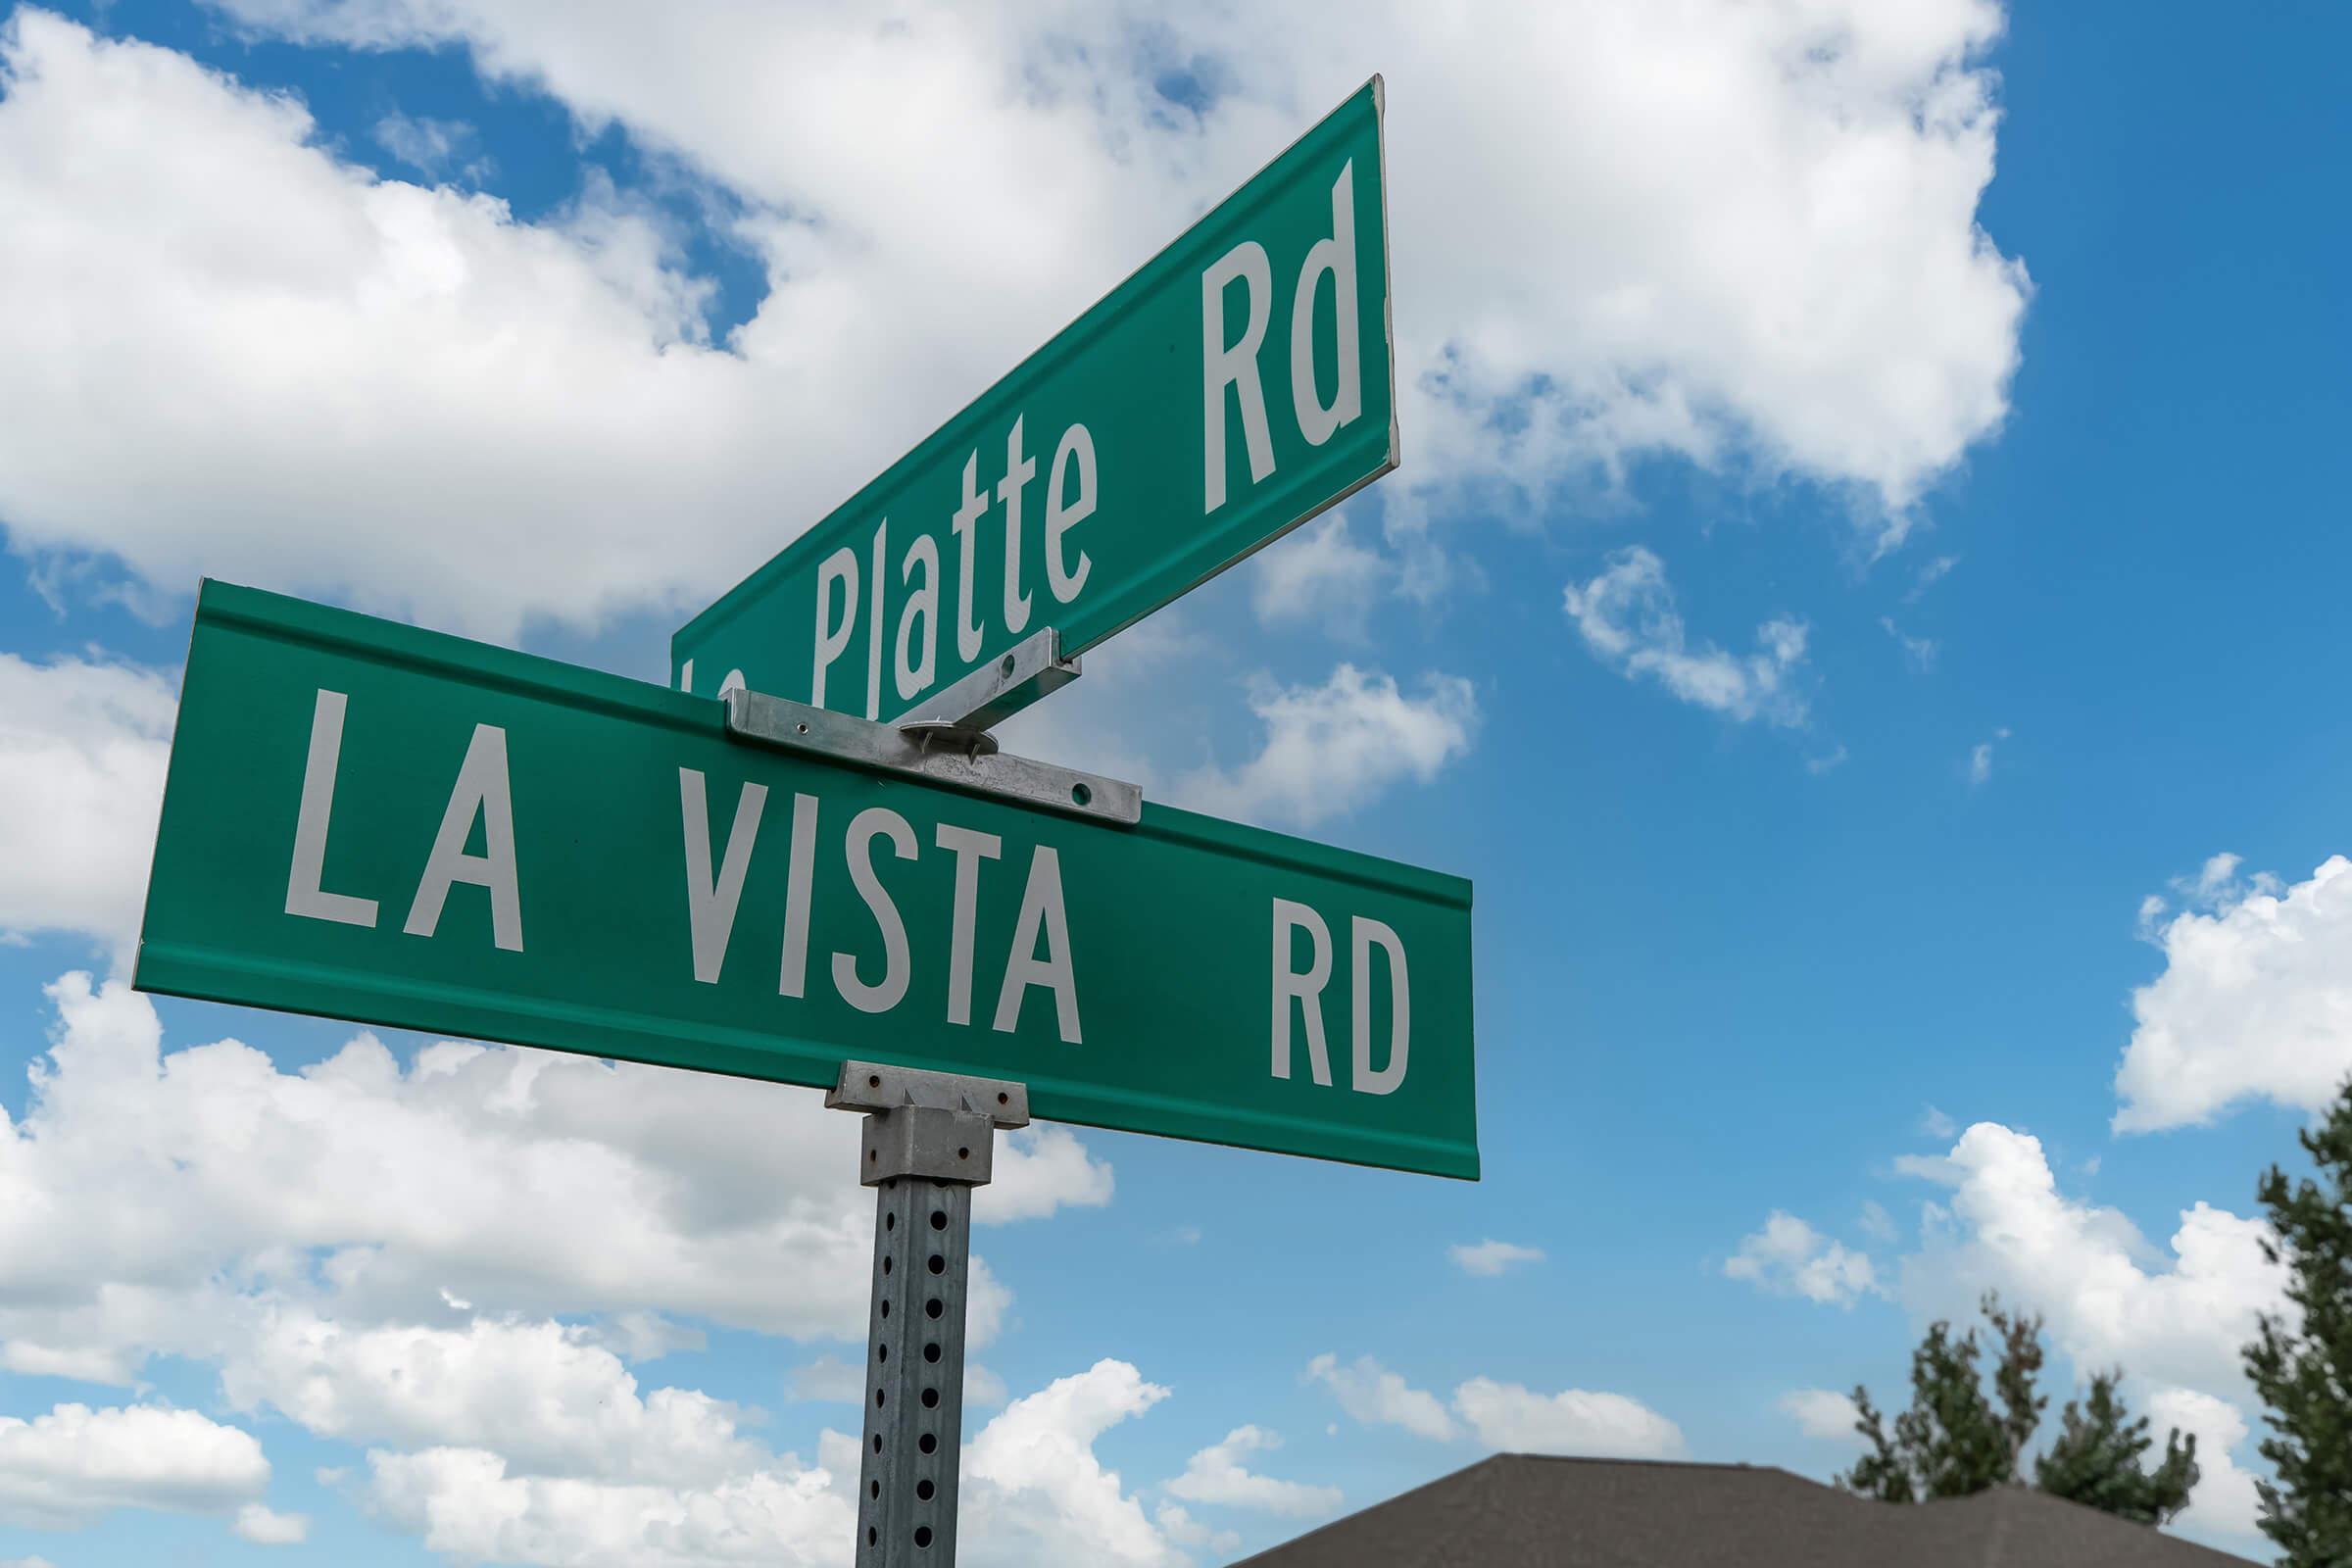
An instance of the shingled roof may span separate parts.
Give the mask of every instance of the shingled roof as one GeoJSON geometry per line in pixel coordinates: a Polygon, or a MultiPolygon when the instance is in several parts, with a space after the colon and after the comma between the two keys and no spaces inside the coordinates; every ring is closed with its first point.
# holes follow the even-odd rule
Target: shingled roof
{"type": "Polygon", "coordinates": [[[2245,1568],[2243,1560],[2022,1486],[1913,1506],[1878,1503],[1772,1467],[1560,1458],[1503,1453],[1250,1557],[1233,1568],[2245,1568]]]}

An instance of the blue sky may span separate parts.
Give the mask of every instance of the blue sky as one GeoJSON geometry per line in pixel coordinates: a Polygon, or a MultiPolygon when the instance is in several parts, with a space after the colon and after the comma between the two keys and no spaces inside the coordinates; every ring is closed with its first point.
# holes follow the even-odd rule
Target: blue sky
{"type": "MultiPolygon", "coordinates": [[[[1506,1446],[1756,1461],[1825,1478],[1850,1451],[1795,1413],[1804,1391],[1898,1391],[1918,1327],[1993,1287],[2051,1318],[2053,1383],[2121,1360],[2141,1405],[2206,1433],[2208,1479],[2182,1528],[2249,1555],[2252,1402],[2230,1350],[2277,1283],[2252,1261],[2253,1182],[2351,1060],[2344,806],[2345,381],[2344,208],[2321,190],[2352,128],[2333,65],[2352,38],[2332,8],[2056,7],[1822,7],[1825,29],[1557,22],[1483,66],[1383,19],[1330,49],[1310,22],[906,17],[921,73],[818,16],[727,31],[690,7],[651,34],[492,4],[117,4],[17,12],[0,52],[0,192],[38,218],[0,268],[0,621],[11,864],[0,869],[0,1100],[13,1123],[0,1187],[64,1229],[0,1230],[10,1250],[101,1232],[158,1191],[153,1150],[43,1054],[72,1034],[42,988],[120,951],[197,572],[260,582],[660,680],[673,625],[931,426],[1362,78],[1389,70],[1399,354],[1405,467],[1342,512],[1090,658],[1089,676],[1016,728],[1020,747],[1475,881],[1483,1182],[1464,1185],[1090,1131],[1037,1157],[1035,1217],[981,1228],[977,1249],[1011,1302],[978,1359],[1003,1383],[965,1421],[1078,1445],[1054,1479],[1000,1470],[992,1549],[1025,1561],[1014,1514],[1049,1520],[1070,1561],[1222,1561],[1351,1509],[1506,1446]],[[1118,1417],[1097,1430],[1026,1396],[1086,1377],[1118,1417]],[[1340,665],[1397,682],[1394,723],[1349,707],[1340,665]],[[1180,1483],[1220,1443],[1263,1488],[1180,1483]],[[1538,1253],[1479,1275],[1449,1250],[1493,1239],[1538,1253]],[[1622,93],[1524,90],[1547,70],[1634,84],[1622,93]],[[1286,775],[1268,739],[1298,721],[1308,768],[1286,775]],[[1131,1510],[1099,1541],[1068,1522],[1094,1503],[1131,1510]]],[[[0,1564],[656,1560],[540,1514],[503,1538],[467,1523],[488,1494],[402,1459],[458,1448],[605,1486],[645,1479],[463,1413],[519,1396],[472,1362],[442,1407],[396,1414],[361,1359],[308,1363],[255,1321],[298,1308],[353,1337],[542,1331],[593,1349],[656,1312],[700,1346],[571,1357],[549,1398],[589,1397],[615,1374],[734,1403],[770,1478],[799,1475],[857,1409],[793,1396],[796,1370],[859,1351],[813,1305],[785,1333],[689,1281],[676,1300],[483,1267],[498,1193],[469,1192],[434,1224],[321,1241],[218,1198],[216,1253],[160,1264],[133,1246],[0,1278],[0,1564]],[[446,1282],[447,1309],[333,1286],[332,1246],[376,1246],[446,1282]],[[113,1480],[70,1472],[66,1406],[151,1413],[113,1480]]],[[[350,1025],[159,1002],[166,1052],[236,1037],[287,1076],[345,1048],[350,1025]]],[[[819,1494],[765,1516],[786,1561],[836,1561],[819,1494]]],[[[731,1190],[725,1140],[699,1165],[618,1131],[632,1169],[731,1190]]],[[[796,1301],[822,1254],[760,1256],[796,1301]]],[[[807,1160],[809,1213],[863,1212],[807,1160]]],[[[135,1038],[137,1004],[122,998],[87,1040],[135,1038]]],[[[142,1104],[204,1108],[185,1082],[142,1104]]]]}

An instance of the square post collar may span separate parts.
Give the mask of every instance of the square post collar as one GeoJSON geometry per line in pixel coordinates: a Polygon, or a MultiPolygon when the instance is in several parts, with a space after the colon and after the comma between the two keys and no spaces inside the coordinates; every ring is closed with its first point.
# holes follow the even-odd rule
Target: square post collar
{"type": "Polygon", "coordinates": [[[850,1059],[844,1062],[835,1088],[826,1095],[826,1107],[882,1114],[906,1108],[933,1109],[983,1118],[998,1130],[1027,1126],[1030,1120],[1026,1086],[1021,1083],[961,1074],[932,1072],[850,1059]]]}

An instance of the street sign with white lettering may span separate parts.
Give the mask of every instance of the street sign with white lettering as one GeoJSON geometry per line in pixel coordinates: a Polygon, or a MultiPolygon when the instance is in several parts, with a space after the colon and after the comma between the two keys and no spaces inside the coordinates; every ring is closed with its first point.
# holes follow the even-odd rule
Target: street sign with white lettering
{"type": "Polygon", "coordinates": [[[671,677],[681,690],[710,693],[736,685],[872,719],[892,720],[1048,627],[1057,632],[1059,657],[1071,660],[1387,472],[1398,461],[1390,332],[1381,81],[1376,77],[1284,154],[1012,372],[673,636],[671,677]]]}
{"type": "MultiPolygon", "coordinates": [[[[249,589],[206,583],[190,647],[138,960],[137,985],[150,991],[831,1088],[846,1057],[1025,1083],[1038,1116],[1445,1175],[1476,1177],[1467,882],[1153,805],[1132,826],[744,738],[718,702],[249,589]]],[[[820,711],[810,717],[895,739],[897,732],[820,711]]]]}

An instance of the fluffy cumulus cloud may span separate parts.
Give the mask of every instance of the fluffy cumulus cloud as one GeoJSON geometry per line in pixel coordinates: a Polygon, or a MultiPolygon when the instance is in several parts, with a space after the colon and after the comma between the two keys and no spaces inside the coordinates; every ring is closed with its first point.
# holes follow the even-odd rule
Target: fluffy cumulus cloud
{"type": "Polygon", "coordinates": [[[1392,783],[1407,777],[1427,782],[1447,762],[1468,750],[1478,724],[1478,704],[1471,684],[1457,677],[1429,674],[1410,695],[1392,678],[1342,663],[1321,686],[1287,686],[1261,680],[1251,692],[1250,705],[1267,729],[1259,754],[1233,770],[1207,766],[1178,779],[1174,792],[1179,803],[1218,814],[1308,827],[1360,807],[1392,783]]]}
{"type": "MultiPolygon", "coordinates": [[[[371,1449],[361,1500],[370,1510],[455,1561],[596,1568],[692,1568],[777,1563],[793,1568],[837,1568],[848,1559],[856,1523],[859,1455],[857,1438],[823,1432],[814,1465],[737,1437],[729,1418],[708,1407],[681,1420],[653,1411],[651,1400],[620,1419],[643,1440],[614,1448],[598,1437],[526,1457],[520,1444],[483,1446],[457,1443],[406,1452],[371,1449]]],[[[1168,1504],[1152,1516],[1093,1449],[1107,1429],[1143,1413],[1168,1394],[1126,1363],[1106,1360],[1014,1402],[989,1422],[963,1450],[958,1559],[978,1565],[1090,1568],[1112,1564],[1185,1568],[1182,1545],[1222,1540],[1168,1504]]],[[[630,1401],[623,1378],[607,1368],[584,1380],[571,1374],[577,1396],[598,1381],[630,1401]]],[[[612,1425],[575,1397],[573,1415],[612,1425]]],[[[529,1422],[528,1415],[500,1415],[493,1420],[529,1422]]]]}
{"type": "Polygon", "coordinates": [[[1740,722],[1761,719],[1776,725],[1796,726],[1806,721],[1806,700],[1793,681],[1805,656],[1808,630],[1803,622],[1785,618],[1770,619],[1756,629],[1757,652],[1736,655],[1703,641],[1691,643],[1659,557],[1638,545],[1614,553],[1604,570],[1587,582],[1566,587],[1563,606],[1591,653],[1629,678],[1650,678],[1678,698],[1740,722]]]}
{"type": "Polygon", "coordinates": [[[2241,880],[2235,856],[2216,856],[2194,879],[2176,886],[2186,906],[2171,913],[2161,898],[2142,907],[2143,926],[2166,956],[2164,973],[2132,994],[2134,1027],[2117,1074],[2117,1131],[2143,1132],[2209,1121],[2235,1103],[2262,1100],[2311,1111],[2329,1102],[2352,1074],[2352,859],[2335,856],[2291,887],[2269,875],[2241,880]]]}
{"type": "MultiPolygon", "coordinates": [[[[2004,418],[2028,282],[1976,222],[1995,153],[1992,2],[1515,6],[1462,18],[1404,1],[1164,14],[1159,7],[917,3],[879,23],[858,12],[597,4],[523,9],[483,0],[230,0],[222,9],[261,31],[367,47],[459,44],[487,74],[549,91],[588,128],[612,123],[741,204],[731,234],[768,273],[758,315],[721,344],[704,338],[706,293],[657,224],[608,190],[532,223],[489,196],[379,178],[322,143],[302,107],[142,43],[106,41],[40,10],[19,11],[0,49],[0,205],[17,216],[0,279],[0,510],[18,551],[108,554],[173,591],[201,566],[505,636],[533,614],[590,623],[623,607],[679,608],[738,574],[954,410],[1376,69],[1388,72],[1400,415],[1414,466],[1387,487],[1388,528],[1408,544],[1450,500],[1519,509],[1657,453],[1760,476],[1796,475],[1853,493],[1872,527],[1897,531],[1920,493],[2004,418]],[[1180,104],[1158,90],[1175,66],[1208,90],[1180,104]]],[[[379,133],[416,167],[447,171],[466,151],[455,128],[405,120],[379,133]]]]}
{"type": "Polygon", "coordinates": [[[2267,1226],[2200,1201],[2180,1214],[2169,1256],[2149,1243],[2124,1213],[2062,1195],[2038,1139],[1996,1123],[1981,1122],[1968,1128],[1945,1156],[1905,1156],[1898,1167],[1947,1190],[1926,1213],[1922,1249],[1902,1263],[1898,1295],[1915,1316],[1965,1319],[1986,1288],[2046,1316],[2052,1341],[2080,1367],[2122,1366],[2152,1383],[2228,1394],[2242,1393],[2237,1352],[2253,1334],[2258,1313],[2285,1311],[2284,1271],[2262,1256],[2267,1226]]]}
{"type": "Polygon", "coordinates": [[[131,666],[67,658],[39,663],[0,653],[0,935],[60,931],[93,937],[121,960],[134,944],[177,702],[173,687],[158,674],[131,666]]]}
{"type": "Polygon", "coordinates": [[[1494,1450],[1613,1457],[1674,1458],[1687,1452],[1678,1425],[1626,1396],[1572,1389],[1550,1396],[1480,1377],[1465,1382],[1456,1390],[1454,1405],[1480,1444],[1494,1450]]]}
{"type": "Polygon", "coordinates": [[[463,122],[408,115],[395,111],[378,120],[373,131],[375,141],[400,162],[436,180],[455,175],[477,179],[492,172],[493,162],[473,152],[479,136],[472,126],[463,122]]]}
{"type": "Polygon", "coordinates": [[[490,1450],[440,1447],[414,1453],[371,1452],[365,1501],[380,1518],[419,1536],[428,1549],[466,1563],[561,1564],[567,1568],[705,1568],[724,1564],[779,1564],[786,1568],[833,1568],[846,1559],[855,1525],[856,1441],[843,1438],[833,1445],[851,1485],[837,1485],[834,1472],[785,1455],[753,1473],[715,1478],[707,1485],[670,1487],[638,1482],[513,1473],[506,1458],[490,1450]]]}
{"type": "Polygon", "coordinates": [[[1871,1257],[1823,1235],[1799,1217],[1775,1209],[1761,1230],[1743,1238],[1737,1252],[1723,1263],[1725,1276],[1747,1281],[1768,1291],[1849,1307],[1863,1296],[1881,1290],[1871,1257]]]}
{"type": "Polygon", "coordinates": [[[438,1446],[494,1450],[519,1471],[681,1484],[704,1476],[756,1470],[761,1454],[740,1434],[736,1409],[698,1392],[665,1387],[646,1394],[616,1354],[587,1342],[586,1331],[549,1321],[502,1321],[477,1317],[458,1329],[398,1325],[350,1327],[298,1310],[270,1312],[249,1338],[225,1356],[223,1391],[239,1408],[273,1407],[316,1436],[407,1448],[438,1446]]]}
{"type": "Polygon", "coordinates": [[[238,1537],[254,1544],[267,1545],[290,1545],[304,1544],[308,1538],[310,1520],[306,1515],[277,1512],[261,1503],[248,1503],[238,1509],[232,1528],[238,1537]]]}
{"type": "MultiPolygon", "coordinates": [[[[23,1260],[0,1285],[0,1365],[124,1381],[156,1350],[217,1356],[255,1331],[254,1303],[302,1290],[338,1320],[447,1324],[462,1301],[480,1313],[684,1312],[761,1332],[855,1339],[862,1335],[871,1200],[842,1174],[855,1166],[857,1124],[805,1091],[531,1052],[451,1044],[427,1047],[406,1067],[368,1035],[295,1074],[234,1040],[165,1053],[153,1005],[124,987],[72,975],[50,988],[59,1022],[22,1124],[0,1123],[0,1253],[23,1260]]],[[[1063,1130],[1008,1139],[999,1158],[1003,1219],[1107,1200],[1110,1176],[1063,1130]]],[[[1003,1314],[1007,1293],[974,1260],[973,1332],[984,1341],[1003,1314]]],[[[366,1343],[328,1340],[318,1353],[363,1354],[366,1343]]],[[[299,1320],[281,1317],[271,1332],[293,1335],[299,1320]]],[[[623,1315],[616,1333],[650,1326],[623,1315]]]]}
{"type": "Polygon", "coordinates": [[[1105,1467],[1092,1450],[1095,1441],[1115,1425],[1141,1415],[1169,1395],[1168,1389],[1149,1382],[1129,1363],[1106,1359],[1007,1405],[963,1450],[960,1556],[979,1568],[1024,1568],[1031,1564],[1177,1568],[1186,1560],[1113,1471],[1105,1467]]]}
{"type": "MultiPolygon", "coordinates": [[[[662,1311],[796,1337],[861,1335],[871,1202],[851,1181],[857,1126],[805,1092],[536,1053],[442,1043],[404,1066],[368,1035],[296,1074],[235,1040],[167,1052],[147,999],[76,973],[49,988],[57,1023],[21,1120],[0,1113],[0,1254],[17,1260],[0,1281],[0,1365],[17,1372],[123,1383],[162,1352],[212,1362],[229,1406],[369,1450],[365,1504],[460,1559],[581,1563],[830,1560],[848,1533],[846,1482],[748,1438],[736,1407],[691,1389],[642,1386],[627,1361],[654,1359],[700,1337],[662,1311]],[[728,1555],[750,1541],[771,1557],[728,1555]]],[[[36,1422],[0,1425],[7,1509],[70,1522],[105,1506],[237,1508],[236,1531],[256,1543],[300,1540],[305,1522],[260,1505],[268,1469],[250,1436],[187,1412],[65,1406],[36,1422]]],[[[1061,1128],[1009,1137],[1000,1156],[1000,1222],[1108,1200],[1110,1174],[1061,1128]]],[[[972,1331],[985,1341],[1009,1298],[975,1258],[972,1331]]]]}
{"type": "Polygon", "coordinates": [[[2154,1432],[2163,1435],[2176,1429],[2197,1437],[2200,1477],[2186,1509],[2173,1524],[2181,1533],[2243,1548],[2267,1544],[2259,1532],[2260,1501],[2255,1475],[2240,1465],[2238,1455],[2250,1433],[2247,1417],[2230,1402],[2207,1393],[2178,1388],[2157,1390],[2146,1399],[2144,1411],[2154,1432]]]}
{"type": "MultiPolygon", "coordinates": [[[[653,1307],[798,1337],[861,1333],[871,1203],[842,1174],[854,1161],[856,1123],[792,1091],[523,1052],[434,1045],[405,1069],[368,1036],[297,1075],[234,1041],[163,1053],[159,1022],[145,998],[74,975],[51,988],[59,1022],[22,1121],[0,1117],[0,1254],[24,1261],[0,1282],[0,1361],[17,1371],[125,1381],[160,1351],[213,1362],[229,1407],[367,1450],[358,1502],[453,1560],[572,1566],[839,1562],[855,1519],[856,1440],[826,1435],[812,1463],[760,1442],[738,1407],[690,1388],[648,1386],[633,1367],[697,1339],[653,1307]]],[[[1008,1405],[975,1439],[965,1460],[973,1562],[1179,1564],[1176,1538],[1093,1456],[1095,1439],[1166,1396],[1125,1363],[1105,1362],[1008,1405]]],[[[308,1521],[263,1504],[269,1468],[251,1436],[188,1411],[65,1407],[31,1421],[0,1421],[0,1515],[67,1525],[119,1505],[232,1513],[235,1532],[261,1544],[302,1541],[308,1521]]],[[[999,1156],[1011,1195],[999,1221],[1107,1199],[1109,1175],[1061,1129],[1040,1129],[999,1156]]],[[[1007,1299],[976,1261],[973,1329],[985,1339],[1007,1299]]],[[[1002,1401],[1002,1385],[976,1371],[985,1401],[1002,1401]]]]}
{"type": "Polygon", "coordinates": [[[1237,1531],[1215,1529],[1192,1517],[1188,1510],[1173,1502],[1163,1502],[1154,1511],[1153,1518],[1170,1541],[1178,1546],[1204,1548],[1220,1556],[1229,1556],[1240,1548],[1241,1537],[1237,1531]]]}
{"type": "Polygon", "coordinates": [[[1367,610],[1394,573],[1394,566],[1380,552],[1357,542],[1345,516],[1337,514],[1301,530],[1258,557],[1252,572],[1252,607],[1259,618],[1265,622],[1317,621],[1344,635],[1359,638],[1364,634],[1367,610]]]}
{"type": "Polygon", "coordinates": [[[990,1184],[973,1191],[974,1222],[984,1225],[1046,1217],[1064,1205],[1099,1207],[1110,1202],[1114,1185],[1112,1167],[1089,1154],[1082,1142],[1065,1127],[1040,1124],[1001,1135],[990,1184]]]}
{"type": "Polygon", "coordinates": [[[666,265],[652,225],[612,199],[593,198],[547,225],[518,224],[496,199],[375,179],[326,151],[297,100],[242,87],[157,46],[105,41],[42,10],[20,9],[0,36],[0,207],[20,216],[0,263],[0,299],[48,298],[46,309],[0,308],[0,516],[17,551],[105,552],[173,592],[210,574],[337,594],[364,605],[508,635],[532,612],[584,621],[676,582],[684,562],[710,549],[707,533],[646,520],[697,514],[746,478],[742,452],[760,448],[742,362],[697,344],[701,290],[666,265]]]}
{"type": "Polygon", "coordinates": [[[1479,1376],[1456,1387],[1449,1408],[1429,1391],[1417,1389],[1368,1355],[1348,1366],[1326,1353],[1309,1363],[1307,1378],[1328,1388],[1350,1416],[1362,1423],[1395,1425],[1431,1440],[1449,1441],[1465,1432],[1489,1449],[1611,1457],[1676,1457],[1686,1450],[1677,1424],[1625,1395],[1571,1389],[1552,1396],[1479,1376]]]}
{"type": "Polygon", "coordinates": [[[1805,1437],[1817,1440],[1858,1444],[1859,1436],[1855,1429],[1860,1414],[1850,1395],[1829,1390],[1806,1389],[1788,1392],[1779,1401],[1779,1407],[1794,1421],[1805,1437]]]}
{"type": "Polygon", "coordinates": [[[863,1365],[851,1363],[831,1354],[825,1354],[795,1370],[789,1380],[790,1396],[797,1400],[858,1404],[865,1396],[863,1365]]]}
{"type": "Polygon", "coordinates": [[[1455,1265],[1466,1273],[1482,1277],[1496,1277],[1515,1267],[1542,1260],[1545,1254],[1540,1249],[1489,1239],[1476,1244],[1457,1244],[1448,1249],[1448,1254],[1455,1265]]]}
{"type": "Polygon", "coordinates": [[[1312,1517],[1337,1511],[1344,1497],[1340,1489],[1275,1479],[1248,1469],[1249,1456],[1280,1448],[1280,1438],[1251,1424],[1232,1430],[1222,1441],[1193,1453],[1183,1474],[1165,1484],[1165,1492],[1189,1501],[1262,1510],[1288,1516],[1312,1517]]]}
{"type": "Polygon", "coordinates": [[[1308,1379],[1326,1386],[1348,1415],[1361,1423],[1395,1425],[1434,1441],[1450,1441],[1456,1434],[1456,1424],[1443,1402],[1427,1391],[1416,1389],[1366,1354],[1350,1364],[1341,1364],[1335,1355],[1327,1353],[1315,1357],[1307,1369],[1308,1379]]]}
{"type": "Polygon", "coordinates": [[[97,1409],[68,1402],[29,1420],[0,1415],[0,1520],[45,1529],[74,1528],[118,1507],[219,1514],[259,1499],[271,1473],[260,1444],[246,1431],[215,1422],[194,1411],[140,1405],[97,1409]]]}

